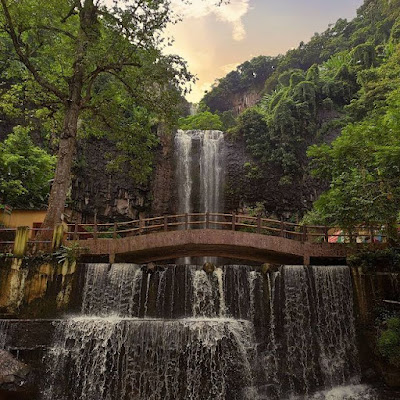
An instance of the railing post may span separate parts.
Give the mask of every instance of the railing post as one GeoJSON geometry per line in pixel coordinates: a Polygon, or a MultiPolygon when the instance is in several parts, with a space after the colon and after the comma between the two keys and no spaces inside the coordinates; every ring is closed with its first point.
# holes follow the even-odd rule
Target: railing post
{"type": "Polygon", "coordinates": [[[189,228],[189,217],[188,213],[185,213],[185,230],[188,230],[189,228]]]}
{"type": "Polygon", "coordinates": [[[117,222],[114,222],[113,229],[113,239],[116,239],[117,237],[117,222]]]}
{"type": "Polygon", "coordinates": [[[166,215],[164,215],[164,231],[167,232],[168,230],[168,216],[166,215]]]}
{"type": "Polygon", "coordinates": [[[139,216],[139,235],[143,233],[144,227],[144,221],[142,216],[139,216]]]}
{"type": "Polygon", "coordinates": [[[232,230],[235,231],[236,229],[236,214],[234,213],[232,213],[232,230]]]}
{"type": "Polygon", "coordinates": [[[17,257],[22,257],[25,255],[27,248],[29,237],[30,228],[26,226],[19,226],[16,231],[14,242],[13,255],[17,257]]]}
{"type": "Polygon", "coordinates": [[[302,227],[302,241],[305,242],[307,241],[307,227],[308,226],[304,225],[302,227]]]}
{"type": "Polygon", "coordinates": [[[328,227],[326,225],[324,228],[324,238],[326,243],[330,242],[329,241],[328,227]]]}
{"type": "Polygon", "coordinates": [[[260,234],[261,234],[261,217],[259,214],[257,217],[257,233],[260,234]]]}
{"type": "Polygon", "coordinates": [[[78,231],[79,227],[78,229],[78,224],[79,223],[75,222],[74,230],[74,234],[73,237],[74,241],[80,240],[79,239],[78,231]]]}
{"type": "Polygon", "coordinates": [[[94,227],[93,236],[94,240],[97,240],[98,238],[98,232],[97,217],[97,213],[95,213],[94,218],[94,227]]]}
{"type": "Polygon", "coordinates": [[[209,212],[207,211],[205,216],[206,220],[206,229],[209,229],[209,225],[210,219],[209,212]]]}
{"type": "Polygon", "coordinates": [[[285,236],[284,233],[285,228],[285,224],[283,220],[281,220],[281,223],[280,230],[281,228],[280,233],[280,237],[284,237],[285,236]]]}

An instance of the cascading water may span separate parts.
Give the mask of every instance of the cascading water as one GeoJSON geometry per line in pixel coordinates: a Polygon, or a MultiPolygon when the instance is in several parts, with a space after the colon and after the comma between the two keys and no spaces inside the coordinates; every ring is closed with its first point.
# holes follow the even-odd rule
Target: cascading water
{"type": "Polygon", "coordinates": [[[179,129],[175,136],[175,149],[176,181],[178,188],[178,213],[202,213],[206,212],[217,213],[223,211],[223,185],[224,175],[223,171],[224,167],[223,146],[224,137],[223,132],[212,130],[208,131],[194,130],[184,131],[179,129]]]}
{"type": "Polygon", "coordinates": [[[176,178],[178,189],[178,213],[205,212],[218,212],[222,211],[223,205],[223,198],[222,194],[223,186],[223,159],[222,150],[224,136],[221,131],[211,131],[192,130],[188,131],[178,130],[175,136],[176,163],[176,178]],[[200,197],[200,203],[195,202],[200,197]]]}
{"type": "Polygon", "coordinates": [[[178,213],[192,213],[192,203],[191,205],[193,180],[192,175],[192,137],[179,129],[175,137],[176,161],[176,177],[178,189],[178,213]]]}
{"type": "Polygon", "coordinates": [[[223,133],[219,131],[205,131],[196,133],[200,138],[200,197],[201,201],[200,208],[200,212],[212,212],[217,213],[222,211],[222,207],[223,173],[223,158],[222,153],[223,133]]]}
{"type": "Polygon", "coordinates": [[[254,342],[249,321],[201,319],[168,321],[154,320],[150,321],[113,318],[80,318],[68,320],[58,327],[56,343],[52,350],[52,358],[51,369],[61,371],[73,366],[67,375],[60,376],[56,379],[65,379],[62,386],[52,384],[46,394],[47,399],[121,400],[136,399],[140,400],[183,399],[233,399],[243,399],[243,388],[252,384],[249,358],[254,342]]]}
{"type": "Polygon", "coordinates": [[[259,269],[247,266],[224,266],[208,274],[197,266],[163,266],[151,271],[133,264],[87,264],[86,268],[82,308],[83,316],[60,321],[57,325],[53,347],[48,356],[48,364],[51,377],[46,387],[44,399],[126,400],[134,399],[249,400],[298,398],[303,399],[378,399],[359,384],[350,273],[348,267],[315,267],[289,266],[264,274],[259,269]],[[340,392],[342,397],[331,397],[340,392]]]}
{"type": "Polygon", "coordinates": [[[85,315],[98,315],[96,316],[115,314],[123,317],[127,316],[136,317],[139,310],[138,304],[140,304],[141,287],[143,283],[143,273],[139,266],[128,264],[114,264],[110,266],[109,264],[88,264],[87,267],[83,292],[82,307],[82,313],[85,315]]]}

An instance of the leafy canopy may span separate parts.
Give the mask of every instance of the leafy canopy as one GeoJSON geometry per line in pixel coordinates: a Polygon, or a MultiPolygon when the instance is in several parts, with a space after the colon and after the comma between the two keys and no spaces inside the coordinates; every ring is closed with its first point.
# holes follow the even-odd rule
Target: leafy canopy
{"type": "MultiPolygon", "coordinates": [[[[400,68],[396,66],[397,72],[387,68],[387,63],[371,71],[376,76],[374,80],[365,81],[360,91],[361,95],[352,105],[352,112],[357,107],[367,111],[366,117],[359,121],[348,124],[342,131],[341,135],[330,145],[326,144],[311,147],[308,152],[313,161],[314,174],[331,182],[330,189],[321,196],[314,205],[315,219],[329,223],[334,223],[346,228],[351,228],[360,223],[374,224],[381,223],[394,223],[400,211],[400,113],[399,109],[400,103],[399,77],[400,68]],[[389,88],[387,74],[396,74],[396,78],[392,77],[389,88]]],[[[397,49],[392,58],[398,58],[400,49],[397,49]]]]}
{"type": "Polygon", "coordinates": [[[47,196],[49,191],[50,183],[54,173],[55,157],[50,155],[44,150],[34,145],[30,135],[29,129],[21,126],[16,126],[11,134],[9,134],[5,141],[0,144],[0,196],[3,203],[8,204],[14,207],[28,208],[41,207],[47,202],[47,196]]]}
{"type": "Polygon", "coordinates": [[[164,54],[163,47],[168,44],[162,33],[167,25],[175,21],[169,0],[145,0],[115,1],[109,8],[102,2],[90,0],[72,0],[60,2],[56,0],[28,0],[16,1],[2,0],[3,10],[0,17],[0,46],[5,50],[0,60],[2,77],[7,83],[0,92],[0,106],[5,114],[14,117],[36,118],[43,134],[61,137],[65,134],[65,111],[73,105],[79,109],[78,137],[91,135],[106,136],[116,142],[123,153],[121,159],[113,160],[112,168],[127,158],[133,159],[130,169],[131,175],[139,182],[145,181],[151,174],[152,154],[156,141],[152,127],[160,121],[173,124],[177,117],[176,106],[186,83],[192,79],[184,61],[176,56],[164,54]]]}
{"type": "Polygon", "coordinates": [[[209,111],[205,111],[200,113],[183,118],[178,119],[178,125],[180,129],[187,130],[192,130],[196,129],[203,130],[223,130],[223,124],[219,115],[213,114],[209,111]]]}
{"type": "Polygon", "coordinates": [[[387,320],[387,329],[383,331],[378,339],[378,348],[381,355],[388,359],[391,364],[397,367],[400,367],[400,318],[393,317],[387,320]]]}

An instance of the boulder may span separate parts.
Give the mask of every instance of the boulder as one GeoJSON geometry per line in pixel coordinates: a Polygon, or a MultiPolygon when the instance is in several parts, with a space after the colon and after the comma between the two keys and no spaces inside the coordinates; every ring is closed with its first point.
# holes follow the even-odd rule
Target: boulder
{"type": "Polygon", "coordinates": [[[25,364],[18,360],[10,353],[4,350],[0,350],[0,387],[4,385],[11,384],[15,385],[20,386],[25,382],[30,371],[29,367],[25,364]]]}
{"type": "Polygon", "coordinates": [[[216,267],[215,266],[215,265],[209,262],[206,262],[203,266],[203,270],[208,274],[210,274],[214,272],[216,267]]]}

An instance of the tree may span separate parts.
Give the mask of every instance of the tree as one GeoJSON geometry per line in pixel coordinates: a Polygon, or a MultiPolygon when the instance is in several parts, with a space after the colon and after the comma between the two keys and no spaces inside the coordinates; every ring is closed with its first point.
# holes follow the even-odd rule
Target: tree
{"type": "Polygon", "coordinates": [[[0,143],[0,196],[3,202],[14,207],[32,208],[33,207],[42,207],[47,201],[50,186],[50,182],[54,173],[55,157],[50,155],[44,150],[34,145],[30,136],[29,129],[17,125],[12,132],[3,143],[0,143]]]}
{"type": "MultiPolygon", "coordinates": [[[[0,29],[3,43],[11,42],[16,62],[19,66],[24,80],[25,95],[30,97],[37,107],[44,107],[46,116],[55,119],[54,127],[58,132],[58,151],[57,164],[44,226],[50,228],[59,222],[64,208],[71,177],[71,169],[75,154],[79,128],[92,118],[93,125],[98,123],[97,130],[106,125],[110,130],[119,125],[119,132],[123,132],[124,121],[118,120],[121,111],[118,107],[123,103],[132,123],[134,110],[147,110],[151,119],[151,111],[166,119],[178,98],[178,88],[192,76],[187,72],[185,63],[177,56],[164,56],[161,51],[164,40],[162,33],[167,24],[173,21],[170,2],[166,0],[133,0],[126,2],[114,1],[113,7],[106,7],[98,0],[69,0],[60,2],[56,0],[0,0],[2,11],[0,18],[0,29]],[[120,100],[124,98],[130,98],[130,104],[120,100]]],[[[125,130],[133,129],[131,124],[125,130]]]]}
{"type": "MultiPolygon", "coordinates": [[[[400,114],[399,110],[400,98],[400,90],[395,90],[388,98],[384,114],[380,115],[375,112],[360,122],[348,125],[331,145],[312,146],[307,153],[313,160],[314,174],[331,182],[330,189],[321,196],[314,204],[314,217],[319,220],[313,222],[338,224],[342,227],[350,230],[360,224],[367,224],[371,225],[382,224],[394,228],[400,209],[400,114]]],[[[396,229],[391,229],[389,233],[396,240],[396,229]]]]}
{"type": "Polygon", "coordinates": [[[185,130],[192,130],[196,129],[203,130],[223,130],[223,125],[221,119],[218,114],[213,114],[209,111],[205,111],[185,118],[180,118],[178,122],[179,128],[185,130]]]}

